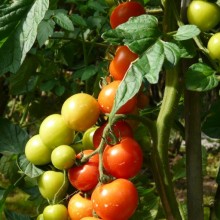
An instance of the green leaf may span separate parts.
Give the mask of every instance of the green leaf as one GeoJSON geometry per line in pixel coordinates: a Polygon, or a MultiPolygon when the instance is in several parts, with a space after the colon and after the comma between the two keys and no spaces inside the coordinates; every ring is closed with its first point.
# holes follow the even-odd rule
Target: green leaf
{"type": "Polygon", "coordinates": [[[41,22],[38,27],[37,38],[39,46],[42,47],[44,44],[49,38],[49,37],[53,35],[55,24],[53,20],[49,19],[50,20],[45,20],[41,21],[41,22]]]}
{"type": "Polygon", "coordinates": [[[15,220],[31,220],[31,217],[30,217],[26,215],[19,214],[11,211],[12,210],[6,210],[4,211],[6,218],[6,219],[15,220]]]}
{"type": "Polygon", "coordinates": [[[17,163],[19,168],[23,173],[31,178],[34,178],[40,176],[43,172],[44,171],[37,167],[35,165],[28,161],[24,154],[18,156],[17,163]]]}
{"type": "Polygon", "coordinates": [[[201,63],[196,63],[189,67],[189,68],[187,72],[186,73],[185,79],[186,81],[186,88],[189,90],[201,92],[202,91],[206,91],[210,90],[214,88],[218,85],[218,81],[215,75],[216,72],[209,66],[205,64],[201,63]]]}
{"type": "Polygon", "coordinates": [[[66,30],[70,31],[74,31],[74,27],[72,22],[70,18],[66,14],[62,12],[59,12],[55,14],[54,17],[54,21],[61,27],[66,30]]]}
{"type": "Polygon", "coordinates": [[[158,27],[158,21],[156,17],[151,15],[140,15],[142,16],[134,17],[130,18],[128,21],[120,25],[115,29],[113,29],[109,30],[102,35],[103,39],[111,43],[116,44],[124,44],[128,46],[133,52],[140,54],[147,50],[158,38],[161,34],[158,27]]]}
{"type": "Polygon", "coordinates": [[[102,6],[104,5],[99,4],[101,3],[96,0],[95,1],[93,0],[89,0],[87,4],[89,8],[93,9],[93,10],[105,13],[106,12],[104,7],[102,6]]]}
{"type": "Polygon", "coordinates": [[[191,38],[190,40],[180,41],[177,42],[178,45],[180,49],[181,58],[192,58],[196,56],[196,48],[193,40],[191,38]]]}
{"type": "Polygon", "coordinates": [[[12,123],[7,119],[0,118],[0,153],[4,153],[6,152],[10,154],[16,154],[23,153],[27,140],[28,142],[29,137],[27,133],[27,132],[17,125],[16,125],[12,123]]]}
{"type": "Polygon", "coordinates": [[[162,41],[164,47],[164,51],[165,57],[167,62],[168,60],[168,65],[172,67],[176,65],[177,64],[179,60],[181,55],[180,53],[180,49],[175,43],[162,41]]]}
{"type": "Polygon", "coordinates": [[[81,27],[86,27],[87,26],[86,22],[83,17],[78,14],[72,14],[70,17],[71,21],[72,19],[73,24],[81,27]]]}
{"type": "Polygon", "coordinates": [[[190,39],[194,37],[195,37],[200,34],[201,31],[200,30],[197,26],[193,25],[185,25],[180,27],[179,27],[176,34],[173,35],[173,38],[178,41],[182,41],[190,39]]]}
{"type": "Polygon", "coordinates": [[[49,5],[49,0],[37,0],[33,1],[29,11],[25,14],[11,34],[0,49],[0,55],[1,59],[0,66],[0,75],[5,73],[9,71],[13,73],[17,72],[17,71],[24,60],[27,54],[33,45],[35,41],[37,34],[37,29],[38,25],[42,20],[49,5]]]}
{"type": "Polygon", "coordinates": [[[94,65],[89,65],[91,66],[87,66],[86,69],[85,67],[83,73],[81,77],[81,80],[87,80],[96,74],[98,70],[96,66],[94,65]]]}

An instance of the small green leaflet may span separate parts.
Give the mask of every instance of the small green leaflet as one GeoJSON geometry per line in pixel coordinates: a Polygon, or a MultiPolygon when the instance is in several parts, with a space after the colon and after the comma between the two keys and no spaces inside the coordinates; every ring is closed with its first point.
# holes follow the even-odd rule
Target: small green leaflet
{"type": "MultiPolygon", "coordinates": [[[[25,13],[16,27],[4,43],[0,49],[0,55],[1,59],[0,64],[0,75],[5,73],[9,71],[13,73],[17,72],[17,71],[24,60],[27,54],[33,45],[35,41],[37,34],[37,28],[39,24],[44,17],[45,13],[49,6],[49,0],[37,0],[32,3],[29,12],[25,13]]],[[[12,18],[9,12],[9,23],[12,18]]]]}
{"type": "Polygon", "coordinates": [[[214,88],[218,85],[218,81],[215,75],[216,72],[209,66],[205,64],[201,63],[196,63],[189,67],[189,68],[187,72],[186,73],[185,79],[186,83],[186,87],[188,90],[201,92],[210,90],[214,88]]]}
{"type": "Polygon", "coordinates": [[[197,26],[193,25],[184,25],[180,27],[179,27],[176,34],[173,35],[173,38],[178,41],[182,41],[190,39],[199,35],[201,31],[200,30],[197,26]]]}
{"type": "Polygon", "coordinates": [[[54,16],[54,21],[61,27],[66,30],[70,31],[74,31],[74,27],[72,22],[70,18],[65,13],[61,12],[57,12],[54,16]]]}

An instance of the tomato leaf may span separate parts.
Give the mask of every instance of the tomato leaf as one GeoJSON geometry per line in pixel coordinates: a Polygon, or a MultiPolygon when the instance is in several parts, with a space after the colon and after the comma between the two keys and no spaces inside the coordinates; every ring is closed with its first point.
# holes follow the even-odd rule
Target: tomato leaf
{"type": "Polygon", "coordinates": [[[87,25],[87,24],[83,17],[78,14],[72,14],[70,17],[71,21],[72,19],[73,24],[81,27],[86,27],[87,25]]]}
{"type": "Polygon", "coordinates": [[[18,156],[17,163],[19,168],[23,173],[31,178],[34,178],[40,176],[43,172],[44,171],[40,169],[33,164],[29,162],[26,158],[24,154],[18,156]]]}
{"type": "Polygon", "coordinates": [[[12,210],[4,210],[4,211],[6,218],[6,219],[15,220],[31,220],[32,218],[26,215],[19,214],[11,211],[12,210]]]}
{"type": "Polygon", "coordinates": [[[128,21],[120,25],[115,29],[109,30],[102,34],[103,39],[113,44],[124,44],[128,46],[133,52],[140,54],[142,53],[154,43],[161,34],[159,29],[158,26],[158,21],[156,17],[151,15],[140,15],[142,16],[134,17],[130,18],[128,21]]]}
{"type": "Polygon", "coordinates": [[[215,75],[216,72],[209,66],[205,64],[201,63],[196,63],[189,67],[189,68],[187,72],[186,73],[185,79],[186,81],[186,88],[189,90],[201,92],[202,91],[206,91],[210,90],[214,88],[218,85],[218,81],[215,75]]]}
{"type": "MultiPolygon", "coordinates": [[[[0,49],[0,55],[1,59],[0,66],[0,75],[5,73],[8,71],[15,73],[17,71],[24,60],[26,55],[34,44],[37,34],[37,29],[38,25],[44,17],[45,13],[49,6],[49,0],[37,0],[32,2],[29,11],[24,14],[16,26],[13,31],[4,43],[0,49]]],[[[5,16],[8,16],[8,25],[14,18],[11,14],[16,13],[12,7],[13,11],[7,10],[5,16]]]]}
{"type": "Polygon", "coordinates": [[[15,154],[23,153],[27,140],[28,142],[29,137],[26,131],[19,127],[19,126],[12,123],[7,119],[2,119],[1,117],[0,122],[0,153],[4,153],[15,154]]]}
{"type": "Polygon", "coordinates": [[[54,20],[56,23],[57,24],[64,29],[69,31],[73,31],[74,29],[74,28],[73,24],[71,20],[68,16],[68,15],[60,11],[56,12],[56,13],[53,18],[54,18],[54,20]]]}
{"type": "Polygon", "coordinates": [[[197,26],[193,25],[186,25],[179,27],[176,33],[176,34],[173,35],[173,38],[178,41],[182,41],[190,39],[199,35],[201,31],[200,30],[197,26]]]}

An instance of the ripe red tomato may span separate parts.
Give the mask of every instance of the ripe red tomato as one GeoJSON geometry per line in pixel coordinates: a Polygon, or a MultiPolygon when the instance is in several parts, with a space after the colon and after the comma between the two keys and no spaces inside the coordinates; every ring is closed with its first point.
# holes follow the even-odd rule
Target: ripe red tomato
{"type": "Polygon", "coordinates": [[[92,211],[93,213],[92,203],[90,199],[88,198],[83,197],[82,194],[78,193],[74,195],[70,198],[70,199],[68,203],[68,213],[71,220],[80,220],[84,217],[91,216],[92,218],[93,214],[92,211]]]}
{"type": "Polygon", "coordinates": [[[133,17],[141,15],[146,13],[144,8],[140,3],[136,2],[128,1],[130,2],[125,2],[118,5],[112,12],[110,18],[110,24],[113,29],[117,27],[119,25],[126,22],[131,17],[133,17]]]}
{"type": "Polygon", "coordinates": [[[85,217],[80,220],[102,220],[100,218],[92,217],[85,217]]]}
{"type": "MultiPolygon", "coordinates": [[[[116,92],[121,82],[120,80],[116,80],[105,86],[104,86],[100,92],[98,97],[98,101],[100,108],[103,113],[110,113],[112,109],[114,103],[115,95],[116,97],[116,92]]],[[[120,108],[117,112],[119,114],[124,114],[132,112],[136,105],[137,101],[137,97],[135,96],[132,98],[120,108]]]]}
{"type": "MultiPolygon", "coordinates": [[[[133,131],[129,124],[125,121],[123,120],[119,120],[121,121],[117,121],[113,126],[112,129],[117,138],[121,139],[123,137],[133,137],[133,131]]],[[[93,136],[93,144],[95,148],[99,148],[98,147],[101,141],[103,135],[103,131],[107,123],[104,124],[96,130],[93,136]]],[[[111,143],[111,137],[108,137],[107,142],[111,143]]]]}
{"type": "Polygon", "coordinates": [[[108,220],[127,220],[132,216],[136,209],[138,204],[138,193],[133,183],[126,179],[117,179],[107,184],[100,185],[96,187],[92,194],[91,198],[94,210],[97,214],[99,216],[103,219],[108,220]]]}
{"type": "Polygon", "coordinates": [[[110,64],[109,69],[109,71],[114,80],[122,80],[124,77],[132,61],[136,60],[138,57],[138,55],[137,54],[132,52],[127,46],[119,46],[117,49],[114,57],[110,64]]]}
{"type": "MultiPolygon", "coordinates": [[[[74,166],[68,170],[68,177],[71,184],[77,189],[83,191],[87,191],[93,189],[98,183],[99,178],[98,161],[98,154],[96,154],[89,159],[89,161],[82,165],[78,166],[74,166]]],[[[94,151],[92,150],[87,150],[83,151],[83,154],[87,155],[94,151]]],[[[80,153],[75,157],[79,159],[82,157],[82,154],[80,153]]]]}
{"type": "Polygon", "coordinates": [[[139,145],[133,138],[129,137],[125,137],[117,144],[113,146],[107,145],[105,148],[103,155],[103,164],[106,171],[113,176],[117,178],[126,178],[126,179],[134,177],[140,170],[142,166],[143,162],[143,154],[141,149],[139,145]]]}

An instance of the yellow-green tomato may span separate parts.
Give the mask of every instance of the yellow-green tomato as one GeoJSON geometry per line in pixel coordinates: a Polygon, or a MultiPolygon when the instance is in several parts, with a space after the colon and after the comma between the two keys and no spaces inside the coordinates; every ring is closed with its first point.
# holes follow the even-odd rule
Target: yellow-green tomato
{"type": "Polygon", "coordinates": [[[84,132],[82,140],[82,143],[84,150],[87,149],[94,149],[93,141],[93,137],[94,133],[98,127],[92,127],[88,129],[84,132]]]}
{"type": "Polygon", "coordinates": [[[40,126],[39,133],[40,136],[42,140],[45,144],[46,145],[52,149],[53,149],[58,146],[64,144],[68,144],[72,143],[74,135],[74,131],[67,126],[67,124],[63,118],[60,114],[53,114],[51,115],[50,115],[44,119],[40,126]]]}
{"type": "Polygon", "coordinates": [[[77,154],[83,151],[84,150],[82,142],[76,142],[78,143],[73,143],[75,144],[71,145],[76,153],[77,154]]]}
{"type": "Polygon", "coordinates": [[[64,197],[66,193],[68,186],[68,182],[67,178],[64,174],[64,173],[56,171],[46,171],[39,177],[38,182],[39,191],[44,198],[52,201],[53,199],[58,200],[64,197]]]}
{"type": "Polygon", "coordinates": [[[44,220],[43,216],[43,212],[42,214],[38,215],[37,220],[44,220]]]}
{"type": "Polygon", "coordinates": [[[61,145],[57,147],[52,151],[51,157],[51,161],[55,168],[62,170],[67,169],[71,167],[72,167],[75,162],[76,155],[74,149],[71,147],[67,145],[61,145]]]}
{"type": "Polygon", "coordinates": [[[61,110],[61,114],[64,118],[69,127],[76,131],[84,131],[91,127],[95,124],[98,119],[100,111],[98,102],[97,101],[94,97],[88,94],[83,93],[79,93],[70,97],[64,102],[61,110]]]}
{"type": "Polygon", "coordinates": [[[195,25],[202,31],[208,31],[214,28],[220,21],[220,8],[217,4],[209,2],[199,0],[195,0],[190,3],[187,10],[187,14],[188,22],[195,25]]]}
{"type": "Polygon", "coordinates": [[[43,213],[43,219],[46,220],[68,220],[68,212],[66,207],[62,204],[57,204],[53,205],[49,205],[44,208],[43,213]]]}
{"type": "Polygon", "coordinates": [[[44,165],[50,162],[51,160],[51,154],[52,150],[47,146],[43,143],[39,135],[34,135],[34,136],[30,138],[26,144],[25,149],[25,153],[27,160],[28,160],[35,165],[44,165]]]}
{"type": "Polygon", "coordinates": [[[209,52],[210,57],[215,60],[219,60],[220,62],[220,33],[218,33],[214,34],[209,40],[208,43],[207,48],[209,52]]]}

